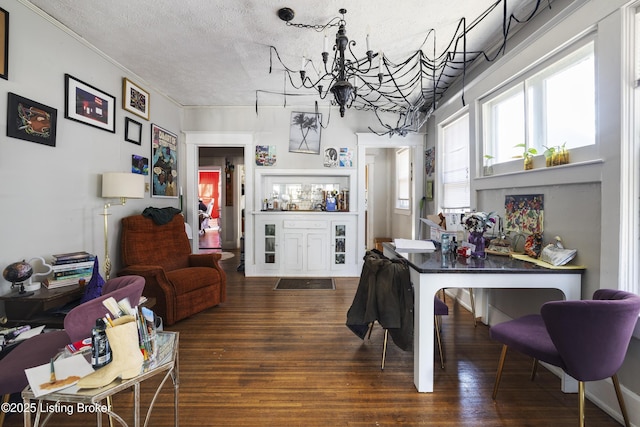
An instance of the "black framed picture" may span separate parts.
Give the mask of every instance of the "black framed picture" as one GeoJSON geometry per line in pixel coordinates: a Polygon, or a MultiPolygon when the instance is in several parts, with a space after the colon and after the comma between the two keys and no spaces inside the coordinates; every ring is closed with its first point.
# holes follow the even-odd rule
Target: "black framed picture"
{"type": "Polygon", "coordinates": [[[125,140],[134,144],[141,145],[142,131],[142,124],[128,117],[125,117],[125,140]]]}
{"type": "Polygon", "coordinates": [[[86,83],[79,80],[68,74],[65,74],[65,118],[89,125],[110,132],[115,133],[115,97],[104,92],[86,83]]]}
{"type": "Polygon", "coordinates": [[[57,109],[42,104],[12,93],[8,93],[7,122],[7,136],[55,147],[56,143],[56,133],[57,109]]]}

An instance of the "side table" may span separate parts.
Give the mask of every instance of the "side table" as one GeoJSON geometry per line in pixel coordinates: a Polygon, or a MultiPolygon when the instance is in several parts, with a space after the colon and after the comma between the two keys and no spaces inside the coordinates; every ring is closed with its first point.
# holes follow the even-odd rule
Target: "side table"
{"type": "Polygon", "coordinates": [[[33,295],[25,297],[16,297],[17,292],[13,292],[0,296],[0,301],[4,301],[6,314],[8,319],[8,324],[23,324],[36,322],[51,327],[55,327],[62,328],[63,316],[51,316],[46,314],[47,311],[61,307],[68,303],[78,299],[84,294],[84,287],[77,285],[75,286],[67,286],[55,289],[49,289],[42,287],[35,291],[33,295]]]}
{"type": "Polygon", "coordinates": [[[174,391],[174,421],[175,427],[179,425],[178,409],[179,379],[178,357],[179,341],[179,332],[158,332],[156,340],[158,351],[155,360],[150,363],[146,362],[140,375],[128,380],[117,379],[105,387],[94,389],[78,389],[74,386],[36,398],[29,385],[22,393],[24,408],[24,427],[32,427],[32,414],[36,414],[33,423],[33,427],[44,426],[53,412],[46,413],[47,402],[60,405],[68,404],[71,411],[79,405],[94,408],[97,416],[97,426],[101,427],[103,414],[107,415],[118,421],[122,426],[127,426],[126,422],[110,407],[106,403],[107,398],[132,387],[134,391],[134,427],[141,427],[140,408],[140,385],[145,380],[164,373],[164,377],[158,386],[149,404],[143,426],[147,426],[155,402],[162,388],[168,379],[172,379],[174,391]],[[46,416],[41,420],[42,413],[46,416]],[[44,413],[41,408],[45,408],[44,413]]]}

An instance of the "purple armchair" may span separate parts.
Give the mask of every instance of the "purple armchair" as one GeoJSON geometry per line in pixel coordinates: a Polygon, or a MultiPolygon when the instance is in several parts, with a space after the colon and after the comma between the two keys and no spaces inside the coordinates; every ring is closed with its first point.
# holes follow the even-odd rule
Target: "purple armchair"
{"type": "Polygon", "coordinates": [[[594,293],[593,300],[571,301],[554,301],[543,304],[540,315],[529,315],[493,326],[490,330],[491,338],[504,344],[498,367],[492,398],[496,398],[508,347],[534,358],[533,381],[539,360],[561,368],[579,382],[579,416],[580,426],[584,426],[584,382],[601,380],[611,376],[626,426],[630,425],[617,377],[617,372],[623,363],[627,350],[640,310],[640,296],[619,290],[601,289],[594,293]]]}
{"type": "MultiPolygon", "coordinates": [[[[8,401],[10,394],[22,391],[28,383],[24,370],[29,368],[47,363],[57,352],[68,344],[78,341],[91,336],[91,331],[95,324],[96,319],[105,315],[108,311],[102,303],[106,298],[113,297],[118,301],[126,297],[128,298],[132,306],[137,306],[145,284],[144,278],[137,276],[124,276],[108,280],[103,287],[101,296],[86,302],[70,310],[64,319],[64,330],[53,331],[35,336],[20,344],[5,357],[0,360],[0,393],[3,397],[3,401],[8,401]]],[[[4,412],[0,412],[0,427],[4,420],[4,412]]]]}

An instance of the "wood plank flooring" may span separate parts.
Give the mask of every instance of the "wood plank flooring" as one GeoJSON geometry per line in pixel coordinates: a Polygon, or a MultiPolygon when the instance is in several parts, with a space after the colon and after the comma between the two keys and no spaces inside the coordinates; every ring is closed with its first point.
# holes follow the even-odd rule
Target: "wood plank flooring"
{"type": "MultiPolygon", "coordinates": [[[[179,418],[181,426],[438,426],[577,426],[577,394],[564,395],[559,389],[561,380],[542,367],[535,382],[529,381],[530,360],[512,351],[508,357],[498,398],[495,402],[490,398],[501,345],[489,340],[487,327],[480,324],[474,329],[470,313],[448,299],[451,315],[444,317],[443,335],[445,350],[446,370],[435,367],[435,394],[417,394],[413,384],[413,354],[402,351],[390,342],[385,370],[381,372],[382,329],[377,325],[370,340],[362,341],[345,327],[346,314],[356,290],[358,279],[336,278],[336,290],[274,291],[275,278],[246,278],[235,270],[240,260],[237,256],[221,263],[228,273],[228,298],[226,303],[189,318],[167,329],[180,332],[180,401],[179,418]]],[[[171,426],[173,421],[172,391],[166,384],[151,418],[149,426],[171,426]]],[[[586,415],[587,424],[591,426],[618,426],[617,422],[588,401],[586,415]]],[[[86,426],[96,422],[91,416],[56,414],[49,424],[55,426],[86,426]]],[[[132,393],[124,392],[114,398],[115,407],[130,422],[132,393]]],[[[13,414],[4,422],[7,427],[22,426],[21,416],[13,414]]],[[[151,383],[143,386],[143,403],[151,399],[151,383]]]]}

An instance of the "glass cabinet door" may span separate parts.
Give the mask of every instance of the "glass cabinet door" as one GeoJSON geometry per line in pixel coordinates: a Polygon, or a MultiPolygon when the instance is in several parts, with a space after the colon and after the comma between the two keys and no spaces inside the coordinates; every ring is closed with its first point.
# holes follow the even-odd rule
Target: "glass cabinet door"
{"type": "Polygon", "coordinates": [[[344,265],[346,262],[346,224],[335,224],[334,227],[334,265],[344,265]]]}
{"type": "Polygon", "coordinates": [[[264,224],[264,243],[265,251],[264,255],[266,264],[276,264],[276,225],[272,223],[270,224],[264,224]]]}

